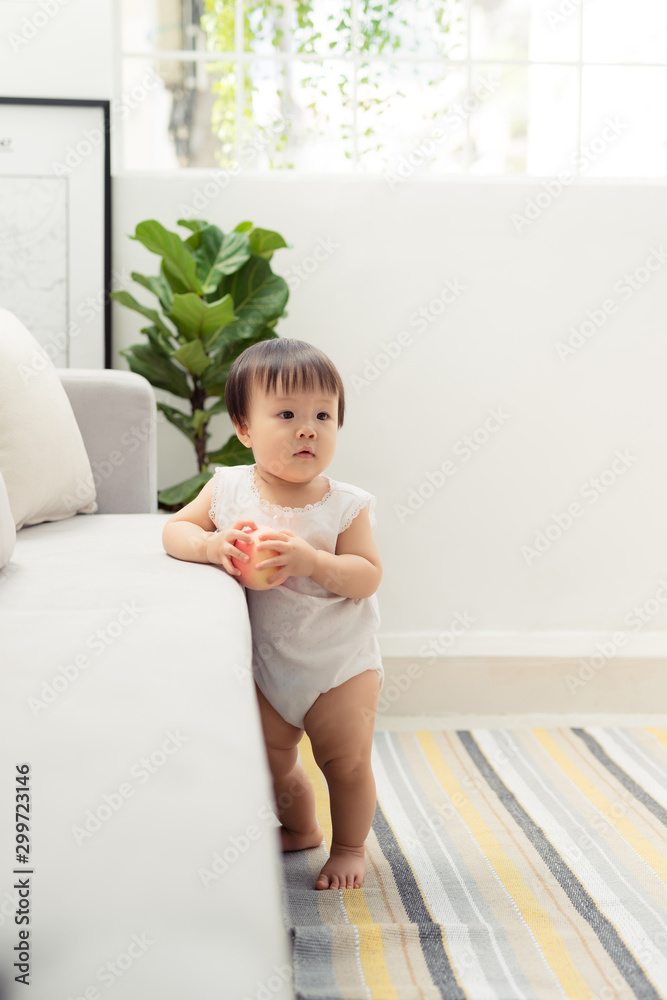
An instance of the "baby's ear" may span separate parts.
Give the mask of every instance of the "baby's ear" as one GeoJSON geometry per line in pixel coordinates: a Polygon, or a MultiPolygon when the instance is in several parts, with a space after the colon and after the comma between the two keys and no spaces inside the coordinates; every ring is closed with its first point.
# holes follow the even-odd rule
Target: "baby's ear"
{"type": "Polygon", "coordinates": [[[248,432],[248,427],[246,422],[242,421],[239,423],[233,420],[233,425],[238,438],[246,447],[251,447],[251,441],[248,432]]]}

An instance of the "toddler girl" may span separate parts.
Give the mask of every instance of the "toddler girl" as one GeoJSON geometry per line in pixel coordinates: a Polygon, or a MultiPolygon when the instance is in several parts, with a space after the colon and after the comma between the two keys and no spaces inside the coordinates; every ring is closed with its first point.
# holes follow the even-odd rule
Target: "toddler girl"
{"type": "Polygon", "coordinates": [[[298,340],[272,339],[248,347],[231,366],[224,398],[240,442],[252,449],[255,465],[218,468],[196,499],[168,519],[162,538],[167,553],[181,559],[219,564],[229,574],[239,576],[230,558],[248,560],[233,543],[248,538],[241,528],[266,526],[256,550],[275,550],[278,554],[259,563],[258,569],[274,568],[268,591],[246,590],[253,638],[253,669],[284,851],[319,847],[324,835],[317,822],[313,787],[298,760],[297,746],[305,730],[329,788],[333,834],[330,855],[315,883],[316,889],[361,887],[365,873],[365,841],[375,813],[375,784],[370,763],[374,721],[383,672],[376,632],[379,622],[376,593],[383,572],[371,530],[375,497],[357,487],[335,481],[323,475],[334,456],[338,429],[344,421],[344,391],[339,373],[321,350],[298,340]]]}

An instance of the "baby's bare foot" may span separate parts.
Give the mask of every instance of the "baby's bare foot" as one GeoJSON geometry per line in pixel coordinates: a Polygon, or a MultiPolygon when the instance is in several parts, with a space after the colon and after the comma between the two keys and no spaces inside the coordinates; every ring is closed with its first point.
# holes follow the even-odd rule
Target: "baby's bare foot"
{"type": "Polygon", "coordinates": [[[302,850],[317,847],[322,843],[324,836],[322,829],[318,825],[311,830],[304,833],[290,830],[284,826],[280,826],[280,830],[283,852],[302,850]]]}
{"type": "Polygon", "coordinates": [[[331,848],[330,857],[323,867],[315,883],[315,889],[331,889],[359,888],[362,884],[366,873],[365,851],[364,847],[356,848],[346,847],[333,843],[331,848]]]}

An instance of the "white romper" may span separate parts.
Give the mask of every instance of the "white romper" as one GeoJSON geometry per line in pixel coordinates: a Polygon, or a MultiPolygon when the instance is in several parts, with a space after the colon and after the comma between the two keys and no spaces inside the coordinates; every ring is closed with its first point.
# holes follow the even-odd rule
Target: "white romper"
{"type": "MultiPolygon", "coordinates": [[[[382,684],[384,675],[376,632],[379,625],[377,596],[356,599],[341,597],[306,577],[288,577],[282,584],[265,591],[246,590],[253,639],[253,673],[258,687],[284,720],[303,729],[305,716],[319,695],[369,669],[377,669],[382,684]]],[[[258,526],[292,530],[318,549],[335,552],[338,535],[347,528],[362,509],[367,507],[374,526],[375,497],[360,488],[329,479],[329,490],[319,502],[300,508],[288,508],[270,503],[260,497],[255,482],[255,466],[216,467],[209,515],[217,530],[224,530],[243,517],[253,520],[258,526]]]]}

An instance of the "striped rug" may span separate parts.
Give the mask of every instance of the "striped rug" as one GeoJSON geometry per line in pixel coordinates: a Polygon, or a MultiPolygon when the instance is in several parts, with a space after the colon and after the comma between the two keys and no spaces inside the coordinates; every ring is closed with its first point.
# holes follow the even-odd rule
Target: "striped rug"
{"type": "MultiPolygon", "coordinates": [[[[368,872],[362,890],[316,891],[311,886],[327,856],[326,847],[284,855],[284,912],[292,937],[296,1000],[542,1000],[614,1000],[667,998],[667,729],[594,727],[588,728],[475,729],[468,731],[379,732],[375,735],[373,765],[379,799],[367,847],[368,872]]],[[[329,844],[331,836],[326,785],[304,737],[300,756],[316,787],[319,817],[329,844]]]]}

